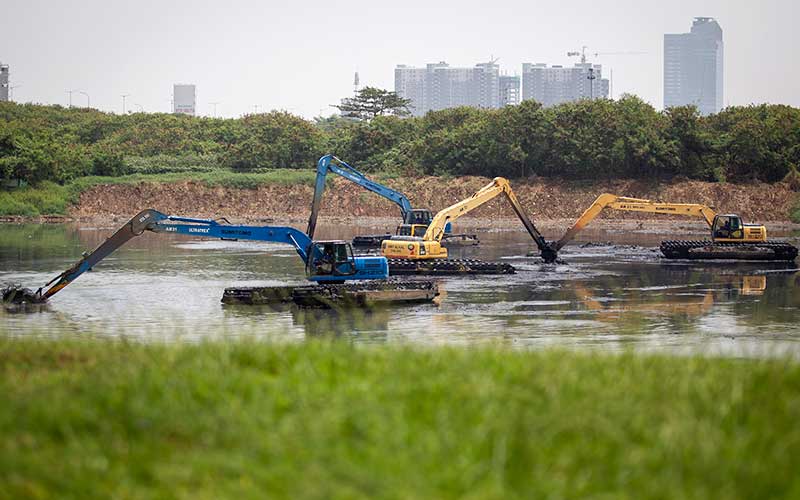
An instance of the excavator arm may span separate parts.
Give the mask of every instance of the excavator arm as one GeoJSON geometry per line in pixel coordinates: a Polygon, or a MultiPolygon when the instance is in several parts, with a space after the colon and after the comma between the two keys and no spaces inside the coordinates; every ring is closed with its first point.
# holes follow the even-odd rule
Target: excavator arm
{"type": "Polygon", "coordinates": [[[145,209],[135,216],[92,252],[87,254],[74,265],[37,290],[36,295],[39,301],[44,301],[65,287],[131,239],[148,231],[159,233],[170,233],[235,240],[240,239],[286,243],[292,245],[304,262],[308,262],[308,252],[312,242],[306,234],[294,228],[266,226],[261,227],[224,224],[214,220],[169,216],[152,209],[145,209]]]}
{"type": "Polygon", "coordinates": [[[306,233],[309,237],[313,239],[327,175],[329,171],[334,173],[398,205],[401,211],[401,215],[404,221],[408,213],[412,211],[412,206],[407,197],[403,194],[367,178],[364,174],[345,162],[332,155],[325,155],[318,160],[314,194],[311,212],[306,233]]]}
{"type": "Polygon", "coordinates": [[[598,215],[606,208],[619,210],[674,215],[682,215],[703,218],[711,228],[716,214],[713,209],[705,205],[697,204],[687,204],[655,202],[650,200],[617,196],[609,193],[605,193],[600,195],[566,232],[563,237],[553,245],[553,250],[557,252],[598,215]]]}
{"type": "Polygon", "coordinates": [[[442,210],[436,214],[423,237],[423,241],[433,241],[440,242],[445,232],[446,225],[493,199],[503,193],[513,209],[540,250],[542,258],[547,262],[555,262],[556,254],[523,210],[507,179],[500,177],[496,177],[487,185],[482,188],[470,197],[442,210]]]}

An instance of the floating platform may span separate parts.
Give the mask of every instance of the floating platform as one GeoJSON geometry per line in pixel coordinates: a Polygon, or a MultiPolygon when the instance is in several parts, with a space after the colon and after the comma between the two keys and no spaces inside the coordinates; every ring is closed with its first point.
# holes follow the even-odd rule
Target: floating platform
{"type": "Polygon", "coordinates": [[[399,259],[388,259],[389,275],[449,275],[472,274],[485,274],[502,275],[513,274],[517,271],[511,264],[468,259],[435,259],[421,260],[399,259]]]}
{"type": "Polygon", "coordinates": [[[391,280],[348,284],[264,287],[231,287],[225,289],[221,302],[227,304],[237,304],[256,305],[295,304],[302,307],[375,307],[385,305],[399,305],[432,302],[435,297],[439,295],[438,285],[432,281],[408,281],[404,282],[391,280]]]}
{"type": "MultiPolygon", "coordinates": [[[[442,246],[474,246],[480,243],[476,234],[445,234],[441,242],[442,246]]],[[[352,241],[353,247],[366,248],[380,248],[381,242],[392,237],[390,233],[379,235],[363,235],[355,236],[352,241]]]]}
{"type": "Polygon", "coordinates": [[[798,255],[798,248],[788,243],[776,242],[756,242],[716,243],[708,240],[694,241],[680,241],[670,240],[661,242],[660,249],[665,258],[672,259],[710,260],[715,259],[769,261],[794,261],[798,255]]]}

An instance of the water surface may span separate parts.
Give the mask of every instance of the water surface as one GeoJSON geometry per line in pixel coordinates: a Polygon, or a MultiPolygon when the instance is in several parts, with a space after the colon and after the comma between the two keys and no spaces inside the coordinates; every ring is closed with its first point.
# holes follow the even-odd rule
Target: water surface
{"type": "MultiPolygon", "coordinates": [[[[220,299],[225,286],[304,284],[303,264],[290,247],[279,244],[190,239],[182,236],[147,233],[132,241],[56,295],[45,308],[31,313],[0,312],[1,333],[11,336],[85,334],[153,340],[198,340],[207,338],[251,336],[282,340],[337,335],[362,343],[407,342],[426,344],[473,344],[496,342],[524,348],[556,346],[618,350],[630,348],[671,352],[699,352],[737,356],[800,354],[800,276],[795,265],[727,262],[704,263],[663,260],[655,247],[660,238],[651,232],[592,232],[582,236],[605,243],[588,245],[580,241],[561,251],[565,264],[545,265],[526,255],[532,244],[524,232],[490,232],[481,234],[481,246],[450,250],[452,256],[504,260],[518,267],[518,275],[446,277],[439,280],[443,294],[437,304],[376,310],[319,310],[221,305],[220,299]]],[[[70,225],[0,225],[0,283],[18,283],[34,288],[42,285],[79,259],[82,252],[98,246],[113,230],[70,225]]],[[[352,236],[351,226],[321,227],[320,238],[352,236]]]]}

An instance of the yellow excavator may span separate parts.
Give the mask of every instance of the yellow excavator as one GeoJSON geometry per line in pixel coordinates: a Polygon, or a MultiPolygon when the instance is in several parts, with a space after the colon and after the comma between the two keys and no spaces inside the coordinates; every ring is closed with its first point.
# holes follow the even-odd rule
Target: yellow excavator
{"type": "Polygon", "coordinates": [[[758,224],[745,224],[737,214],[719,214],[709,206],[699,204],[669,203],[619,196],[604,192],[593,203],[577,220],[561,239],[551,245],[553,251],[557,252],[581,230],[606,208],[618,210],[673,215],[680,215],[703,218],[711,230],[711,240],[699,241],[662,241],[660,249],[665,258],[678,259],[718,259],[791,261],[797,257],[798,249],[789,243],[767,241],[767,231],[765,226],[758,224]]]}
{"type": "Polygon", "coordinates": [[[542,258],[547,262],[555,261],[556,256],[544,238],[524,212],[507,179],[500,177],[496,177],[487,185],[468,198],[438,212],[431,221],[422,237],[403,235],[395,236],[391,239],[382,241],[381,246],[381,254],[390,259],[401,259],[409,261],[415,261],[441,259],[447,259],[448,255],[447,249],[440,244],[447,224],[453,222],[458,218],[483,205],[503,193],[515,212],[539,248],[542,258]]]}

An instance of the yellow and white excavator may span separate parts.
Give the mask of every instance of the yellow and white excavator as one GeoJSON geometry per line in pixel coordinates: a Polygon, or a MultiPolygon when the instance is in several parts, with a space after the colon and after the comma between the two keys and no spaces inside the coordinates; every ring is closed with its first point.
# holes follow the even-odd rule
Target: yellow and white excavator
{"type": "Polygon", "coordinates": [[[434,216],[427,229],[422,237],[408,236],[395,236],[391,239],[382,241],[381,246],[381,254],[390,259],[400,259],[414,261],[444,259],[448,257],[447,249],[440,244],[447,224],[453,222],[458,218],[483,205],[501,194],[505,196],[540,250],[542,258],[547,262],[553,262],[556,256],[544,238],[524,212],[507,179],[500,177],[496,177],[487,185],[482,188],[470,197],[442,210],[434,216]]]}
{"type": "Polygon", "coordinates": [[[665,258],[680,259],[718,259],[791,261],[797,257],[798,249],[789,243],[767,241],[767,231],[765,226],[758,224],[745,224],[739,215],[731,214],[719,214],[710,207],[700,204],[668,203],[620,196],[604,193],[599,196],[564,235],[561,239],[552,244],[552,250],[557,252],[579,232],[606,208],[618,210],[673,215],[680,215],[703,218],[711,230],[711,240],[699,241],[663,241],[660,248],[665,258]]]}

